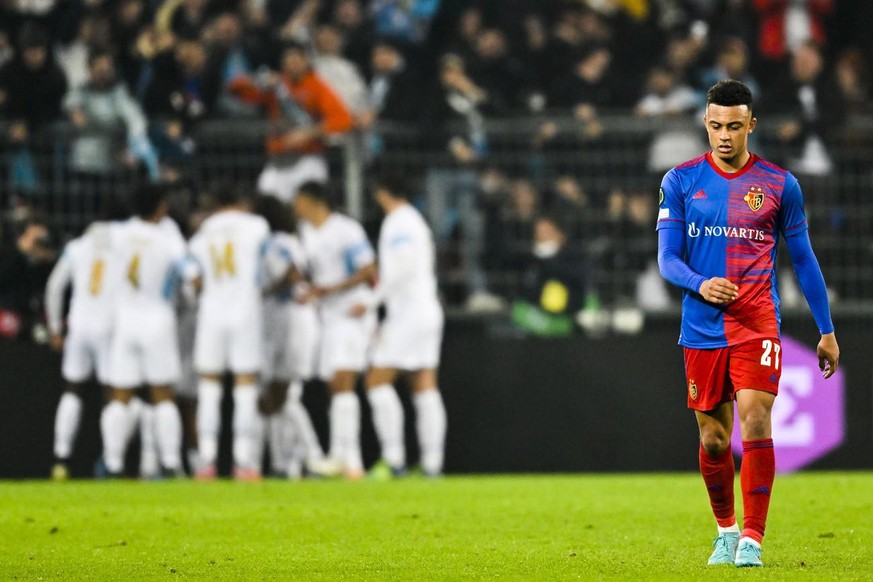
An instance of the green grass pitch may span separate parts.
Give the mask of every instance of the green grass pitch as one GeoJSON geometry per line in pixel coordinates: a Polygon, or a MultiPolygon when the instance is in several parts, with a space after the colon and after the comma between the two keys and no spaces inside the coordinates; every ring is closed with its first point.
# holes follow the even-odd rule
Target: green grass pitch
{"type": "Polygon", "coordinates": [[[554,579],[714,580],[745,579],[873,580],[873,473],[811,473],[777,478],[764,553],[765,569],[755,571],[705,567],[715,529],[703,486],[697,474],[457,477],[435,481],[407,480],[387,483],[309,482],[217,483],[175,482],[0,482],[0,580],[116,580],[161,579],[313,580],[554,579]]]}

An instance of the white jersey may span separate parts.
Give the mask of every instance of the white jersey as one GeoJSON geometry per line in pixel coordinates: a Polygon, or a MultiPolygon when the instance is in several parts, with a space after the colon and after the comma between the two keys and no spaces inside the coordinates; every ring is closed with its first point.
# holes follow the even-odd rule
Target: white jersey
{"type": "Polygon", "coordinates": [[[249,318],[256,315],[260,317],[263,270],[263,256],[269,241],[269,226],[263,218],[241,211],[230,210],[219,212],[205,220],[189,244],[190,254],[197,266],[198,273],[202,278],[202,292],[200,298],[200,316],[212,318],[249,318]]]}
{"type": "Polygon", "coordinates": [[[115,247],[113,252],[118,286],[115,304],[116,312],[121,319],[133,318],[140,319],[147,314],[169,314],[174,317],[173,302],[181,268],[186,255],[186,245],[179,229],[170,219],[157,224],[148,222],[138,218],[132,218],[118,228],[115,247]]]}
{"type": "MultiPolygon", "coordinates": [[[[333,213],[319,228],[305,221],[300,224],[300,237],[305,257],[309,260],[309,271],[313,284],[318,287],[329,287],[343,282],[359,270],[373,263],[375,259],[372,247],[362,226],[353,219],[338,213],[333,213]]],[[[345,316],[356,304],[369,304],[372,300],[372,290],[364,283],[350,289],[324,297],[320,304],[320,310],[323,316],[345,316]]]]}
{"type": "Polygon", "coordinates": [[[385,303],[388,315],[406,313],[412,315],[424,309],[439,308],[435,267],[435,247],[431,231],[420,213],[409,204],[404,204],[388,214],[385,218],[381,228],[378,245],[379,263],[379,281],[376,291],[377,299],[385,303]]]}
{"type": "Polygon", "coordinates": [[[46,305],[48,325],[51,333],[60,333],[62,325],[63,296],[67,285],[72,285],[68,323],[70,329],[89,330],[99,333],[111,329],[115,278],[112,272],[113,265],[112,260],[113,236],[119,225],[109,222],[94,222],[83,235],[69,242],[51,274],[46,289],[46,305]]]}

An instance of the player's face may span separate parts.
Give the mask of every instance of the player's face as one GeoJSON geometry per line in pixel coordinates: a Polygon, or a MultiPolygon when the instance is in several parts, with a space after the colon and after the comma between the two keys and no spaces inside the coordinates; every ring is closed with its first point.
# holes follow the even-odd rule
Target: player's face
{"type": "Polygon", "coordinates": [[[297,219],[302,220],[308,220],[311,213],[312,202],[306,196],[297,194],[293,201],[294,214],[297,219]]]}
{"type": "Polygon", "coordinates": [[[752,115],[751,111],[747,105],[731,106],[723,106],[711,104],[707,108],[706,115],[704,119],[711,147],[714,155],[725,161],[731,161],[742,155],[747,149],[748,135],[754,130],[757,120],[752,115]]]}

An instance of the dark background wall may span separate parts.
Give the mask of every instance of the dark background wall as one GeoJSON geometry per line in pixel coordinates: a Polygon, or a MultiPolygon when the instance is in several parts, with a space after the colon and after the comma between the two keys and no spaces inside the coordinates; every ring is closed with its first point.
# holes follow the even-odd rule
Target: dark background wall
{"type": "MultiPolygon", "coordinates": [[[[687,409],[681,350],[677,347],[678,319],[670,317],[650,320],[640,335],[543,340],[521,336],[506,324],[489,321],[454,321],[447,327],[441,381],[449,414],[447,469],[452,472],[662,471],[695,469],[697,461],[695,423],[687,409]]],[[[46,476],[51,462],[53,416],[60,390],[59,357],[45,348],[19,343],[0,343],[0,478],[46,476]]],[[[812,465],[816,468],[873,468],[873,332],[873,318],[846,317],[836,320],[846,379],[846,439],[842,446],[812,465]]],[[[100,451],[99,426],[100,395],[95,387],[87,392],[85,413],[73,465],[74,474],[87,477],[100,451]]],[[[321,384],[308,384],[305,398],[321,435],[325,435],[326,396],[321,384]]],[[[809,316],[785,320],[783,332],[814,347],[818,337],[809,316]]],[[[363,435],[366,460],[372,461],[375,455],[375,440],[364,399],[365,421],[363,435]]],[[[225,430],[221,468],[227,472],[229,441],[225,430]]],[[[411,457],[416,454],[413,430],[408,430],[411,457]]],[[[132,447],[130,462],[135,468],[136,446],[132,447]]],[[[410,417],[409,401],[404,389],[404,400],[410,417]]]]}

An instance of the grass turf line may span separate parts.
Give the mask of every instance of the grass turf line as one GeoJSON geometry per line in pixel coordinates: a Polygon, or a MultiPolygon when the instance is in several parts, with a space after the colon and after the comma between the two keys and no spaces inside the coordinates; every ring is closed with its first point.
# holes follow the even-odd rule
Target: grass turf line
{"type": "Polygon", "coordinates": [[[313,579],[568,579],[723,579],[727,576],[757,579],[871,580],[873,569],[873,473],[812,473],[777,478],[763,556],[766,568],[753,571],[705,567],[716,528],[699,475],[612,475],[457,477],[436,481],[408,480],[385,483],[310,482],[218,483],[172,482],[0,482],[0,579],[136,580],[185,578],[266,580],[313,579]]]}

